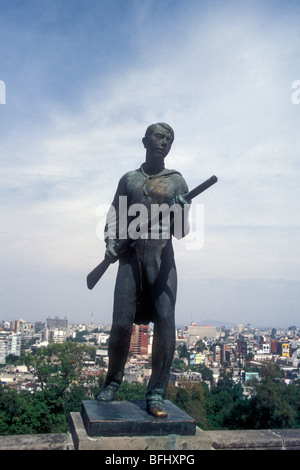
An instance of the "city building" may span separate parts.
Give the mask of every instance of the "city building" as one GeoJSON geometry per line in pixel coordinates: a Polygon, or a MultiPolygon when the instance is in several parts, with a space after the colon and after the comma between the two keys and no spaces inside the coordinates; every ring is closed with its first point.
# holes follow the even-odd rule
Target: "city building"
{"type": "Polygon", "coordinates": [[[11,355],[16,356],[20,356],[24,349],[25,340],[22,335],[10,332],[0,333],[0,364],[6,364],[6,360],[7,356],[11,355]]]}
{"type": "Polygon", "coordinates": [[[32,337],[35,331],[34,325],[25,320],[21,319],[14,321],[14,333],[17,333],[23,335],[21,336],[25,336],[32,337]]]}
{"type": "Polygon", "coordinates": [[[46,323],[47,327],[49,330],[58,329],[68,328],[68,321],[66,317],[63,319],[62,319],[57,316],[53,317],[55,318],[47,318],[46,323]]]}
{"type": "Polygon", "coordinates": [[[0,334],[0,364],[6,364],[6,358],[8,354],[7,352],[8,350],[8,342],[7,335],[5,334],[0,334]]]}
{"type": "Polygon", "coordinates": [[[148,333],[149,327],[146,325],[135,325],[134,323],[131,339],[129,352],[133,355],[142,356],[148,356],[148,333]]]}
{"type": "Polygon", "coordinates": [[[220,345],[214,345],[213,348],[213,361],[218,364],[221,364],[221,349],[220,345]]]}
{"type": "Polygon", "coordinates": [[[192,322],[193,323],[189,326],[188,326],[186,331],[187,335],[187,347],[189,348],[193,348],[198,341],[204,339],[216,339],[217,337],[217,332],[216,327],[208,325],[200,326],[196,325],[196,323],[192,322]]]}
{"type": "Polygon", "coordinates": [[[228,344],[224,343],[221,346],[221,364],[228,363],[230,363],[230,349],[228,344]]]}
{"type": "Polygon", "coordinates": [[[50,331],[50,337],[54,343],[63,343],[65,340],[66,342],[67,335],[67,331],[68,330],[64,329],[55,328],[50,331]]]}

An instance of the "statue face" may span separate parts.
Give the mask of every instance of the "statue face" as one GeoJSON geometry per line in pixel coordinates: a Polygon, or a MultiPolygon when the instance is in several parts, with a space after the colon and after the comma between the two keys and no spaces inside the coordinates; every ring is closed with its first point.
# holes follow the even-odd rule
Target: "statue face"
{"type": "Polygon", "coordinates": [[[171,134],[168,130],[161,126],[157,125],[154,132],[148,137],[143,139],[144,145],[147,151],[147,156],[154,158],[165,158],[168,154],[171,148],[173,142],[173,138],[171,134]]]}

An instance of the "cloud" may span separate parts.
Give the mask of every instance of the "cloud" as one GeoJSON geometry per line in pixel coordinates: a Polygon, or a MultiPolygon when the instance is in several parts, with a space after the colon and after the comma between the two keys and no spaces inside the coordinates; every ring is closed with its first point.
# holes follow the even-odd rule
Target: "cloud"
{"type": "MultiPolygon", "coordinates": [[[[76,15],[73,27],[67,19],[70,9],[52,7],[49,21],[41,18],[32,31],[20,26],[15,49],[15,61],[10,64],[10,78],[7,82],[7,104],[2,109],[1,207],[3,226],[2,260],[8,271],[21,280],[28,273],[41,284],[40,273],[61,292],[59,299],[64,298],[63,289],[58,287],[58,279],[62,279],[70,298],[76,296],[73,307],[69,306],[73,318],[81,317],[86,299],[84,276],[103,255],[103,241],[99,239],[99,205],[111,203],[118,180],[123,173],[140,165],[145,157],[141,139],[149,123],[164,120],[175,128],[175,143],[166,165],[181,171],[191,188],[213,174],[219,176],[219,182],[199,198],[205,209],[205,244],[199,252],[187,252],[184,243],[176,243],[178,266],[181,276],[180,292],[190,289],[198,290],[198,282],[222,278],[243,280],[252,279],[297,281],[299,268],[297,250],[299,235],[298,187],[299,109],[291,102],[292,82],[297,79],[298,29],[293,8],[272,8],[269,2],[228,2],[227,8],[220,2],[191,2],[159,4],[155,2],[128,2],[126,12],[131,21],[123,25],[119,17],[113,26],[103,20],[113,17],[114,6],[96,9],[99,26],[90,9],[84,16],[76,15]],[[23,56],[24,48],[43,36],[45,48],[27,49],[27,56],[23,56]],[[26,81],[17,76],[17,69],[26,75],[26,81]],[[54,26],[59,10],[61,23],[54,26]],[[42,35],[45,20],[48,34],[42,35]]],[[[41,288],[42,296],[35,299],[35,317],[45,301],[59,314],[59,304],[41,288]]],[[[191,298],[190,309],[195,309],[199,301],[191,298]]],[[[218,317],[219,300],[211,308],[218,317]]],[[[108,274],[112,284],[107,290],[113,290],[113,274],[108,274]]],[[[236,296],[237,309],[243,300],[236,296]]],[[[184,309],[181,305],[180,319],[184,317],[184,309]]],[[[4,313],[11,309],[5,303],[4,313]]],[[[19,306],[25,294],[23,288],[19,306]]],[[[31,2],[32,13],[36,4],[31,2]]]]}

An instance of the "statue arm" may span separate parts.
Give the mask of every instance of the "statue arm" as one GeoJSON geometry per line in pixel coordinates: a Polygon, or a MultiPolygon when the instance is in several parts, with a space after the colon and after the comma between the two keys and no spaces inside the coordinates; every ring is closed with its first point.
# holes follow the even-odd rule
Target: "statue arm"
{"type": "Polygon", "coordinates": [[[186,200],[184,196],[186,194],[189,192],[188,185],[182,177],[180,183],[177,187],[175,197],[173,198],[172,205],[174,205],[174,211],[171,215],[171,232],[173,236],[177,239],[183,238],[188,234],[190,230],[189,219],[189,213],[191,201],[186,200]],[[177,227],[175,223],[177,217],[177,227]]]}
{"type": "Polygon", "coordinates": [[[126,195],[126,179],[124,175],[119,182],[118,186],[111,205],[109,210],[107,214],[105,227],[104,232],[104,237],[106,248],[105,257],[109,259],[113,262],[117,261],[119,255],[117,253],[115,249],[116,245],[116,241],[119,237],[119,197],[126,195]]]}

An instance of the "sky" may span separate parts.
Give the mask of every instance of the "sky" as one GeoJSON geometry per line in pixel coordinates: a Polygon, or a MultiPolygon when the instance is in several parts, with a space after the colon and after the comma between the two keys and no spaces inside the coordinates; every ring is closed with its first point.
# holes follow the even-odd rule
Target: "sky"
{"type": "Polygon", "coordinates": [[[299,184],[300,116],[300,2],[291,0],[226,0],[0,0],[0,189],[1,245],[0,320],[44,321],[49,317],[59,316],[75,323],[110,323],[117,264],[112,265],[92,292],[86,288],[86,275],[103,259],[105,247],[102,235],[106,210],[111,202],[119,180],[124,173],[139,167],[145,158],[142,139],[149,124],[161,121],[169,123],[176,133],[165,167],[180,170],[190,189],[215,174],[219,182],[193,201],[189,239],[174,241],[179,283],[176,310],[176,324],[226,323],[276,327],[300,326],[299,184]]]}

